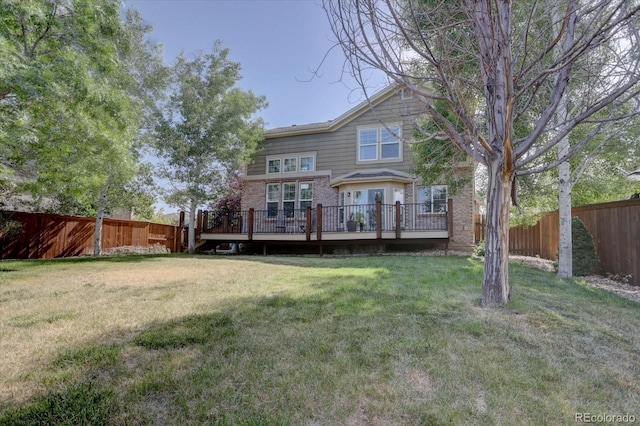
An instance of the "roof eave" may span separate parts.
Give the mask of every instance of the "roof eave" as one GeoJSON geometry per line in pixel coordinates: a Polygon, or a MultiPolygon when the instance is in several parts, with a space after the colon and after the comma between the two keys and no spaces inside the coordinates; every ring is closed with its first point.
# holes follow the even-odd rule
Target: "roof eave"
{"type": "Polygon", "coordinates": [[[398,85],[392,85],[377,93],[335,119],[327,122],[314,124],[302,125],[296,125],[285,127],[271,129],[266,131],[264,136],[266,140],[280,137],[306,135],[311,134],[326,133],[335,131],[362,114],[394,95],[398,89],[398,85]]]}

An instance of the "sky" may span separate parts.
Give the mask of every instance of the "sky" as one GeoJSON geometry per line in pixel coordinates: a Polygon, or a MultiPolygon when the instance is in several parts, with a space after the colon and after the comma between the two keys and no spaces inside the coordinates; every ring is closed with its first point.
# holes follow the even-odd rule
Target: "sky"
{"type": "MultiPolygon", "coordinates": [[[[345,67],[342,49],[336,47],[327,16],[319,0],[124,0],[125,7],[137,9],[145,21],[152,26],[151,40],[163,45],[165,63],[172,63],[181,50],[190,55],[198,51],[211,52],[215,40],[221,40],[223,47],[230,48],[229,59],[241,63],[243,79],[236,85],[267,98],[269,106],[258,114],[266,121],[266,129],[326,121],[334,119],[364,100],[362,92],[345,67]]],[[[379,76],[371,76],[371,87],[381,90],[386,82],[379,76]]]]}

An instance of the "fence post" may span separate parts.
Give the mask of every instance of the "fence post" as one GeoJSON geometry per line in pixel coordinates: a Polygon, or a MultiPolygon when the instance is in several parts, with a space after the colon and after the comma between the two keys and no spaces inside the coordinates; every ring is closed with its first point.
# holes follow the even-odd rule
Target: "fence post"
{"type": "Polygon", "coordinates": [[[176,250],[179,253],[183,251],[184,235],[183,236],[184,230],[185,217],[185,213],[184,211],[180,211],[178,230],[178,238],[179,242],[178,246],[176,250]]]}
{"type": "Polygon", "coordinates": [[[312,215],[312,211],[310,206],[307,206],[306,209],[305,225],[306,241],[310,241],[311,228],[312,224],[312,220],[311,215],[312,215]]]}

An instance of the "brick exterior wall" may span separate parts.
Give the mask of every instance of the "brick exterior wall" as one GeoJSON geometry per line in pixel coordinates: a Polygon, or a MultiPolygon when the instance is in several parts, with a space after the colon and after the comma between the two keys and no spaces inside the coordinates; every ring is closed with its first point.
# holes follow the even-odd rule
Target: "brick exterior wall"
{"type": "Polygon", "coordinates": [[[473,182],[458,190],[456,194],[451,197],[453,200],[453,232],[450,238],[449,248],[456,250],[468,251],[472,250],[474,243],[474,202],[475,192],[473,182]]]}
{"type": "MultiPolygon", "coordinates": [[[[245,211],[251,209],[262,210],[266,209],[266,184],[284,182],[313,182],[313,207],[320,203],[324,206],[336,206],[338,202],[338,193],[336,189],[329,186],[329,176],[322,176],[311,179],[293,179],[289,180],[273,179],[248,180],[243,183],[242,210],[245,211]]],[[[474,225],[473,221],[474,209],[474,184],[470,184],[462,188],[452,197],[453,201],[453,230],[450,240],[449,248],[456,250],[469,251],[474,247],[474,225]]],[[[405,204],[414,203],[413,184],[405,184],[405,204]]]]}
{"type": "Polygon", "coordinates": [[[318,203],[328,206],[334,206],[338,204],[338,195],[337,190],[329,186],[329,176],[323,176],[306,179],[273,179],[247,180],[243,182],[243,186],[241,204],[241,210],[245,211],[253,208],[256,210],[266,210],[266,183],[297,182],[313,182],[313,199],[312,206],[315,208],[318,203]]]}

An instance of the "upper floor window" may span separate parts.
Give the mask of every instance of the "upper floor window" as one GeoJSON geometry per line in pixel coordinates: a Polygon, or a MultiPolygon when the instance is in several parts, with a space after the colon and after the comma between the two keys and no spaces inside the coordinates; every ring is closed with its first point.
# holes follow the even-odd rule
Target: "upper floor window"
{"type": "Polygon", "coordinates": [[[291,173],[298,172],[306,172],[315,171],[315,153],[305,153],[301,154],[297,154],[277,156],[267,156],[267,174],[291,173]]]}
{"type": "Polygon", "coordinates": [[[284,167],[283,172],[287,173],[288,172],[296,172],[297,170],[297,157],[294,157],[290,158],[285,158],[284,161],[284,167]]]}
{"type": "Polygon", "coordinates": [[[447,211],[447,185],[434,185],[432,186],[422,186],[418,187],[418,202],[420,205],[420,213],[443,213],[447,211]]]}
{"type": "Polygon", "coordinates": [[[315,169],[315,157],[313,156],[303,156],[301,157],[300,158],[300,171],[314,171],[315,169]]]}
{"type": "Polygon", "coordinates": [[[277,159],[272,159],[267,161],[268,174],[269,173],[280,173],[281,167],[280,168],[281,161],[279,158],[277,159]]]}
{"type": "Polygon", "coordinates": [[[358,128],[358,161],[373,161],[396,160],[401,159],[401,146],[400,142],[401,132],[401,127],[398,125],[392,125],[369,128],[358,128]]]}

